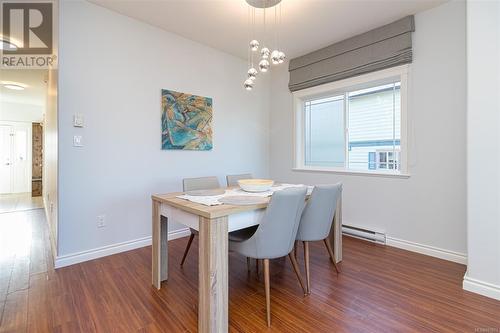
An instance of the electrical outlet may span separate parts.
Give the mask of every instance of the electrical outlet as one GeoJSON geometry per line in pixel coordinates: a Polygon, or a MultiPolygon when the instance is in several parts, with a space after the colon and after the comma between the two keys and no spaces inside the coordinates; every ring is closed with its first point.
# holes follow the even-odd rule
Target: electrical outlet
{"type": "Polygon", "coordinates": [[[98,216],[97,217],[97,226],[98,228],[102,228],[106,226],[105,215],[100,215],[98,216]]]}

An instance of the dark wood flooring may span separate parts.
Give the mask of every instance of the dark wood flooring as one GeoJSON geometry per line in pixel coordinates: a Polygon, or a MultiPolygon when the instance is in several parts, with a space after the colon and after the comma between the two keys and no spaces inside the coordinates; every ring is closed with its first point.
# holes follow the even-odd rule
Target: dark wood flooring
{"type": "MultiPolygon", "coordinates": [[[[389,247],[382,246],[346,237],[344,241],[344,258],[341,275],[336,274],[321,243],[311,245],[311,262],[312,294],[304,298],[289,261],[282,259],[271,262],[272,327],[268,330],[265,319],[265,302],[262,276],[257,276],[253,264],[251,273],[247,274],[246,259],[234,254],[230,255],[229,303],[230,332],[489,332],[500,332],[500,302],[464,291],[461,287],[465,266],[389,247]]],[[[179,266],[186,239],[170,241],[170,277],[159,292],[151,286],[151,248],[147,247],[75,265],[57,270],[50,269],[52,262],[43,210],[15,213],[0,214],[0,294],[0,332],[197,332],[197,242],[194,243],[183,270],[179,266]],[[21,223],[16,228],[8,224],[21,223]]],[[[304,264],[300,254],[299,263],[304,264]]]]}

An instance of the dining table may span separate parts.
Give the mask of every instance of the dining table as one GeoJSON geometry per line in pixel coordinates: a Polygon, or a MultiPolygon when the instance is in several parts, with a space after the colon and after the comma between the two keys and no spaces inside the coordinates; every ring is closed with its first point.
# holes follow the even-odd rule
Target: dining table
{"type": "MultiPolygon", "coordinates": [[[[159,194],[152,195],[152,285],[160,290],[163,281],[168,281],[168,223],[177,223],[198,231],[199,236],[198,263],[198,332],[223,333],[228,331],[228,233],[234,231],[259,224],[271,197],[256,204],[237,205],[229,204],[221,204],[213,201],[205,202],[198,200],[192,201],[188,200],[189,196],[182,192],[159,194]]],[[[335,203],[336,207],[329,238],[333,249],[336,263],[342,261],[342,194],[335,203]]],[[[222,192],[226,193],[238,191],[239,195],[253,195],[236,188],[224,188],[222,192]]]]}

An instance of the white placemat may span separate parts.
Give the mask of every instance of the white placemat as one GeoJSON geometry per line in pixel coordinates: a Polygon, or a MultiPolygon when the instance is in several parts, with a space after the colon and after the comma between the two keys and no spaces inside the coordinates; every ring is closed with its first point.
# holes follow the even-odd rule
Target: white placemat
{"type": "Polygon", "coordinates": [[[263,204],[268,202],[268,198],[263,197],[251,196],[241,195],[237,195],[239,196],[226,196],[219,199],[218,200],[224,204],[235,205],[250,205],[263,204]]]}
{"type": "Polygon", "coordinates": [[[195,196],[203,196],[207,197],[208,196],[212,196],[221,195],[225,193],[225,190],[223,189],[217,188],[219,189],[213,189],[197,190],[193,190],[185,192],[186,195],[195,196]]]}
{"type": "MultiPolygon", "coordinates": [[[[283,190],[289,188],[307,186],[302,184],[281,184],[272,187],[269,191],[263,192],[246,192],[239,188],[231,189],[227,189],[224,194],[212,196],[194,196],[186,194],[175,196],[178,198],[205,205],[208,206],[212,206],[224,204],[218,200],[228,196],[246,196],[267,197],[271,196],[275,191],[283,190]]],[[[312,192],[313,186],[308,186],[308,190],[307,193],[308,195],[312,192]]]]}

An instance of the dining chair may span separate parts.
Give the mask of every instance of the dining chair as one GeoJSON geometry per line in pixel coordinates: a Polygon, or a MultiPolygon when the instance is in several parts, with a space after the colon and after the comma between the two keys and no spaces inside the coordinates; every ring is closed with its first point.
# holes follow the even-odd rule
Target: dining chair
{"type": "MultiPolygon", "coordinates": [[[[227,186],[229,187],[234,186],[238,186],[238,180],[245,179],[251,179],[253,178],[252,174],[247,173],[247,174],[228,175],[226,176],[227,186]]],[[[255,259],[256,274],[258,275],[259,273],[259,260],[255,259]]],[[[247,257],[247,266],[249,273],[250,271],[250,258],[247,257]]]]}
{"type": "Polygon", "coordinates": [[[275,192],[272,196],[268,206],[259,224],[256,228],[247,228],[229,233],[229,250],[233,251],[250,258],[261,259],[264,263],[264,275],[266,302],[267,324],[269,328],[271,324],[270,291],[270,283],[269,260],[286,256],[290,257],[294,271],[305,294],[307,293],[299,271],[298,265],[296,260],[292,253],[301,216],[304,206],[307,189],[304,187],[300,188],[288,189],[275,192]]]}
{"type": "MultiPolygon", "coordinates": [[[[209,177],[187,178],[183,179],[183,190],[184,192],[196,190],[203,190],[220,188],[219,182],[216,176],[210,176],[209,177]]],[[[194,238],[198,233],[195,229],[190,228],[191,233],[181,261],[181,267],[184,263],[194,238]]]]}
{"type": "Polygon", "coordinates": [[[342,190],[342,183],[330,185],[321,185],[315,186],[302,214],[296,238],[297,241],[302,241],[304,249],[304,257],[306,276],[307,293],[310,294],[309,242],[316,241],[323,241],[337,273],[339,273],[339,269],[335,261],[335,259],[329,239],[330,230],[332,225],[333,219],[337,205],[337,200],[342,190]]]}
{"type": "Polygon", "coordinates": [[[226,176],[227,186],[237,186],[238,184],[238,180],[245,179],[249,179],[253,178],[252,174],[238,174],[236,175],[228,175],[226,176]]]}

